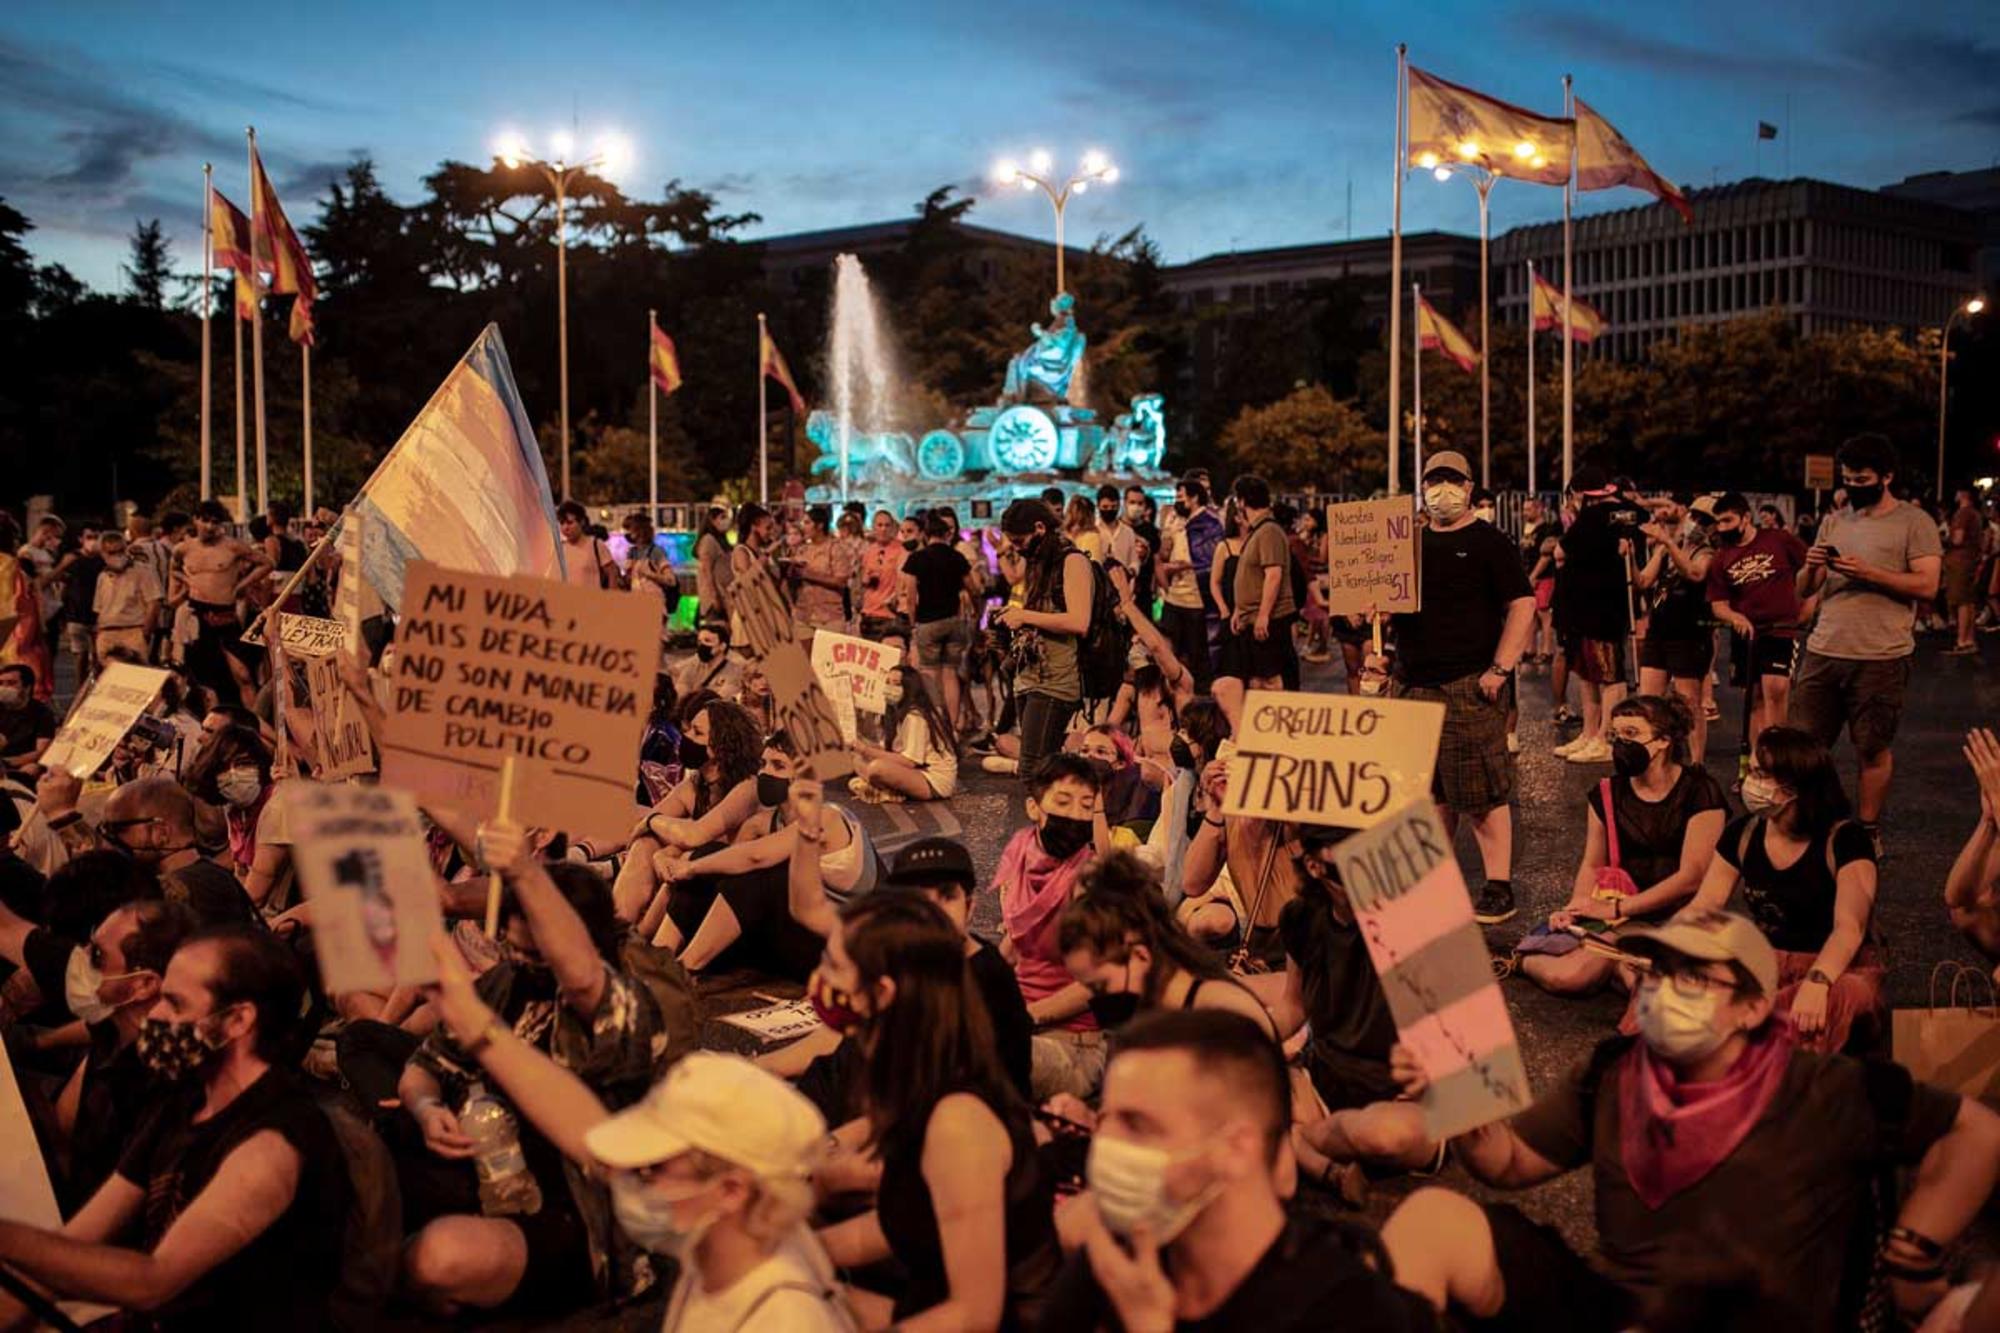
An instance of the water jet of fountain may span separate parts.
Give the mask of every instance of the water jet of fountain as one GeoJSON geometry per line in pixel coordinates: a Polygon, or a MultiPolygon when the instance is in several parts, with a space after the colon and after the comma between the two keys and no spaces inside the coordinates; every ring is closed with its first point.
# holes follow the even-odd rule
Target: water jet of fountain
{"type": "Polygon", "coordinates": [[[840,461],[840,487],[843,503],[848,499],[850,441],[857,423],[864,433],[878,433],[890,429],[890,357],[878,306],[860,261],[849,253],[836,257],[829,359],[840,461]]]}

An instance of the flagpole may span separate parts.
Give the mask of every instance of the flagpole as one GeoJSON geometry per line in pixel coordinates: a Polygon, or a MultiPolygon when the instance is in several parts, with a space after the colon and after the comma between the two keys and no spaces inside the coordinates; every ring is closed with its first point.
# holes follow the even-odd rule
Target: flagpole
{"type": "Polygon", "coordinates": [[[649,524],[658,522],[657,384],[654,373],[656,310],[648,309],[649,326],[647,336],[647,379],[649,394],[649,524]]]}
{"type": "Polygon", "coordinates": [[[232,273],[232,315],[235,447],[235,466],[234,477],[237,494],[237,522],[247,524],[249,491],[247,476],[247,456],[243,332],[243,320],[235,302],[235,275],[232,273]]]}
{"type": "Polygon", "coordinates": [[[760,504],[769,506],[768,488],[767,407],[766,403],[767,377],[764,356],[764,349],[767,337],[765,315],[761,310],[758,314],[758,421],[760,504]]]}
{"type": "Polygon", "coordinates": [[[1531,496],[1536,490],[1535,372],[1534,367],[1535,325],[1534,301],[1535,287],[1535,273],[1533,259],[1525,261],[1528,277],[1527,334],[1527,491],[1531,496]]]}
{"type": "Polygon", "coordinates": [[[263,368],[262,303],[264,291],[256,260],[259,207],[254,127],[246,127],[250,173],[252,250],[250,275],[253,294],[252,360],[253,400],[256,456],[257,512],[268,512],[268,459],[263,368]]]}
{"type": "Polygon", "coordinates": [[[1387,480],[1389,495],[1399,491],[1401,312],[1400,296],[1402,263],[1401,210],[1403,181],[1406,158],[1407,107],[1407,47],[1400,43],[1396,46],[1397,68],[1394,144],[1395,169],[1392,180],[1392,241],[1391,250],[1387,444],[1388,466],[1387,480]]]}
{"type": "Polygon", "coordinates": [[[1489,201],[1490,191],[1497,177],[1488,171],[1474,180],[1478,190],[1480,218],[1481,412],[1481,485],[1490,489],[1490,374],[1491,354],[1489,324],[1489,201]]]}
{"type": "MultiPolygon", "coordinates": [[[[303,459],[303,515],[308,518],[315,512],[314,493],[312,414],[311,342],[300,344],[302,363],[303,459]]],[[[295,303],[301,298],[295,295],[295,303]]]]}
{"type": "Polygon", "coordinates": [[[1577,144],[1571,75],[1563,76],[1564,113],[1570,120],[1570,172],[1564,186],[1563,238],[1564,246],[1564,286],[1561,330],[1563,366],[1563,491],[1568,491],[1573,469],[1573,354],[1571,326],[1575,287],[1573,267],[1573,201],[1575,190],[1577,144]]]}
{"type": "Polygon", "coordinates": [[[213,496],[211,413],[211,380],[212,364],[211,341],[212,263],[212,227],[213,205],[212,164],[204,162],[204,197],[202,237],[203,271],[201,314],[200,465],[200,498],[206,502],[213,496]]]}
{"type": "Polygon", "coordinates": [[[1412,286],[1413,430],[1413,456],[1412,479],[1413,493],[1421,493],[1423,449],[1422,445],[1423,419],[1421,401],[1421,356],[1422,344],[1420,283],[1413,281],[1412,286]]]}

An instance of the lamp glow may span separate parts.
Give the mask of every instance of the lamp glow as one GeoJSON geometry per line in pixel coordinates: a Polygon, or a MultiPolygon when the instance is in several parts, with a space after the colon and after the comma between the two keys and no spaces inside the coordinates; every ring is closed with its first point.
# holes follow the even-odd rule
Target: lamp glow
{"type": "Polygon", "coordinates": [[[1547,160],[1545,156],[1538,154],[1532,158],[1531,165],[1539,170],[1547,165],[1547,160]]]}
{"type": "Polygon", "coordinates": [[[1513,155],[1516,159],[1525,160],[1532,159],[1535,155],[1535,149],[1533,143],[1522,141],[1516,144],[1513,149],[1513,155]]]}
{"type": "Polygon", "coordinates": [[[1432,173],[1435,179],[1440,182],[1447,182],[1451,177],[1451,172],[1449,168],[1443,165],[1439,165],[1433,169],[1432,173]]]}
{"type": "Polygon", "coordinates": [[[517,168],[530,154],[529,146],[523,137],[517,133],[509,131],[501,134],[497,137],[494,147],[494,155],[510,169],[517,168]]]}
{"type": "Polygon", "coordinates": [[[1109,164],[1108,160],[1103,152],[1094,149],[1086,152],[1082,159],[1082,169],[1084,173],[1094,176],[1100,174],[1108,168],[1109,164]]]}
{"type": "Polygon", "coordinates": [[[1967,314],[1977,314],[1983,311],[1986,305],[1985,301],[1981,298],[1975,297],[1968,301],[1964,308],[1967,314]]]}
{"type": "Polygon", "coordinates": [[[569,133],[564,131],[557,131],[551,137],[551,146],[559,161],[565,161],[573,154],[575,147],[574,137],[569,133]]]}
{"type": "Polygon", "coordinates": [[[1046,149],[1035,149],[1029,159],[1031,168],[1038,174],[1045,174],[1050,171],[1053,161],[1051,154],[1046,149]]]}
{"type": "Polygon", "coordinates": [[[1106,168],[1102,174],[1102,179],[1107,183],[1114,183],[1119,179],[1120,173],[1120,169],[1114,165],[1106,168]]]}
{"type": "Polygon", "coordinates": [[[599,139],[597,149],[597,159],[600,170],[606,174],[617,174],[631,164],[633,154],[629,141],[622,136],[608,133],[599,139]]]}
{"type": "Polygon", "coordinates": [[[1439,156],[1434,152],[1426,151],[1419,154],[1416,160],[1418,165],[1425,169],[1433,169],[1439,164],[1439,156]]]}
{"type": "Polygon", "coordinates": [[[992,173],[992,177],[995,183],[1002,185],[1015,184],[1019,177],[1019,166],[1010,159],[1003,159],[995,164],[992,173]]]}
{"type": "Polygon", "coordinates": [[[1075,182],[1072,188],[1073,193],[1079,195],[1087,191],[1089,183],[1088,179],[1080,179],[1075,182]]]}
{"type": "Polygon", "coordinates": [[[1460,143],[1457,147],[1457,152],[1460,158],[1470,161],[1479,155],[1479,145],[1469,140],[1460,143]]]}

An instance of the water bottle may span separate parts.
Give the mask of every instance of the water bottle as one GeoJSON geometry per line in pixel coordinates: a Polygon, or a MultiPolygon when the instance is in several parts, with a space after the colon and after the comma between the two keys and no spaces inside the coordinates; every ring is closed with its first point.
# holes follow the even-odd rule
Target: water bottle
{"type": "Polygon", "coordinates": [[[474,1144],[474,1162],[478,1178],[481,1209],[486,1216],[530,1215],[538,1212],[542,1202],[540,1187],[528,1167],[520,1144],[518,1122],[512,1112],[479,1082],[473,1082],[460,1115],[461,1130],[474,1144]]]}

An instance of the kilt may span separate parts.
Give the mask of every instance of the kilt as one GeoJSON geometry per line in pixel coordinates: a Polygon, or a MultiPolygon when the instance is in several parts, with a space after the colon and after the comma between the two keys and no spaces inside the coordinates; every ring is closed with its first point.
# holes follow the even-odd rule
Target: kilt
{"type": "Polygon", "coordinates": [[[1456,813],[1477,817],[1510,801],[1514,784],[1514,763],[1506,744],[1508,702],[1505,690],[1497,700],[1488,702],[1478,691],[1478,673],[1435,686],[1397,685],[1395,697],[1444,702],[1446,709],[1433,780],[1433,798],[1456,813]]]}

